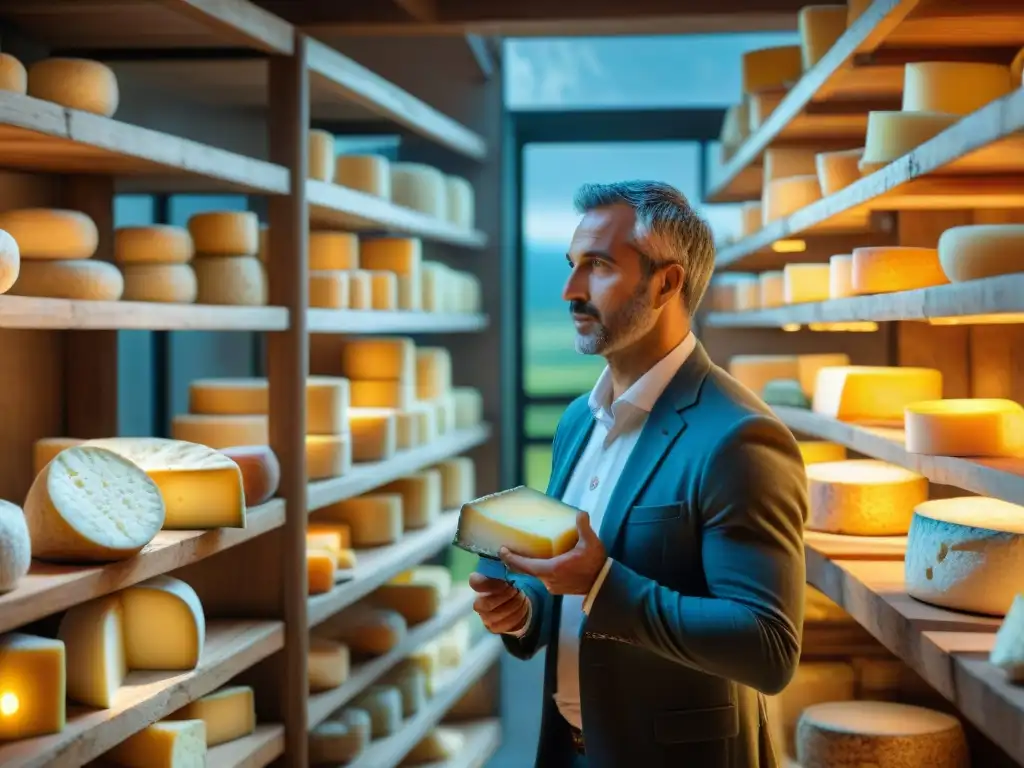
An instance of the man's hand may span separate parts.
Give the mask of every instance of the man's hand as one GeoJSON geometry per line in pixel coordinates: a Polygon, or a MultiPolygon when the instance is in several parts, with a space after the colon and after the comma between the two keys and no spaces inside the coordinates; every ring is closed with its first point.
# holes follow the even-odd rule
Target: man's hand
{"type": "Polygon", "coordinates": [[[471,573],[469,579],[470,587],[479,594],[473,603],[474,610],[478,613],[487,629],[494,634],[503,634],[512,633],[522,629],[528,616],[529,600],[523,592],[508,582],[498,579],[490,578],[478,573],[471,573]]]}
{"type": "Polygon", "coordinates": [[[590,523],[589,515],[585,512],[578,512],[577,519],[579,538],[575,548],[561,555],[547,559],[537,559],[520,556],[503,547],[500,552],[501,559],[510,569],[538,578],[552,595],[585,595],[589,593],[607,559],[606,550],[590,523]]]}

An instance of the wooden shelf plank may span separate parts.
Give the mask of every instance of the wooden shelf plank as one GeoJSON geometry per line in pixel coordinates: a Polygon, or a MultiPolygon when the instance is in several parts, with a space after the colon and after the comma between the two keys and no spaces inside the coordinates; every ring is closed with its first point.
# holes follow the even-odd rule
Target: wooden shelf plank
{"type": "Polygon", "coordinates": [[[218,189],[260,194],[287,194],[289,190],[288,170],[277,165],[167,134],[10,92],[0,92],[0,167],[37,172],[60,173],[98,173],[118,176],[167,177],[206,182],[218,189]]]}
{"type": "Polygon", "coordinates": [[[154,576],[170,572],[252,539],[283,524],[285,517],[285,502],[277,499],[248,511],[245,529],[224,528],[206,531],[163,531],[134,558],[104,565],[84,566],[55,565],[34,560],[29,574],[20,580],[16,589],[0,596],[0,632],[8,631],[86,601],[127,587],[154,576]]]}
{"type": "Polygon", "coordinates": [[[502,732],[500,718],[486,718],[478,720],[455,722],[443,722],[442,727],[446,730],[459,733],[463,738],[463,748],[449,760],[420,764],[417,768],[482,768],[497,750],[501,742],[502,732]]]}
{"type": "Polygon", "coordinates": [[[283,725],[273,724],[258,724],[253,734],[217,746],[208,751],[206,764],[208,768],[263,768],[285,753],[285,734],[283,725]]]}
{"type": "Polygon", "coordinates": [[[482,331],[488,326],[488,318],[485,314],[469,313],[444,313],[413,311],[386,311],[309,309],[307,325],[310,333],[374,334],[381,333],[445,333],[482,331]]]}
{"type": "Polygon", "coordinates": [[[198,667],[191,672],[131,672],[117,693],[113,707],[103,710],[69,707],[67,723],[62,733],[0,745],[0,764],[7,768],[76,768],[101,755],[130,736],[194,700],[220,687],[237,675],[282,648],[284,644],[283,623],[271,621],[208,621],[204,651],[198,667]]]}
{"type": "Polygon", "coordinates": [[[866,427],[840,422],[804,409],[779,406],[772,408],[785,424],[793,430],[842,444],[860,453],[907,468],[924,476],[935,483],[952,486],[976,493],[995,497],[1017,504],[1024,504],[1024,458],[970,459],[941,456],[930,456],[908,453],[904,447],[904,435],[902,429],[866,427]]]}
{"type": "Polygon", "coordinates": [[[311,224],[323,228],[339,228],[363,231],[383,231],[410,234],[426,239],[471,248],[483,248],[488,240],[485,234],[477,230],[466,230],[448,222],[392,203],[365,193],[338,185],[315,180],[307,180],[307,195],[309,203],[311,224]]]}
{"type": "Polygon", "coordinates": [[[310,483],[308,487],[307,502],[310,512],[341,500],[359,495],[449,458],[459,455],[486,442],[490,435],[490,427],[485,424],[474,428],[456,431],[426,445],[401,452],[389,460],[356,464],[350,472],[342,477],[310,483]]]}
{"type": "Polygon", "coordinates": [[[454,538],[459,516],[457,512],[447,512],[429,528],[406,533],[397,543],[387,546],[356,550],[357,563],[355,568],[343,573],[333,589],[329,592],[308,597],[308,625],[314,626],[356,602],[399,573],[426,559],[452,543],[454,538]]]}
{"type": "Polygon", "coordinates": [[[847,560],[860,559],[881,561],[886,560],[903,560],[907,544],[907,536],[856,536],[832,534],[804,529],[804,544],[830,558],[847,560]]]}
{"type": "Polygon", "coordinates": [[[440,721],[462,696],[498,659],[503,648],[500,638],[488,634],[471,649],[461,667],[450,671],[445,681],[439,686],[432,698],[421,712],[406,720],[401,729],[390,737],[373,741],[365,751],[349,764],[349,768],[395,768],[413,747],[440,721]]]}
{"type": "Polygon", "coordinates": [[[61,330],[167,330],[278,331],[287,329],[289,321],[288,310],[282,307],[260,307],[153,303],[121,301],[86,301],[4,295],[0,297],[0,328],[50,329],[61,330]]]}
{"type": "MultiPolygon", "coordinates": [[[[452,593],[436,616],[409,629],[405,637],[389,652],[380,656],[369,658],[353,664],[348,678],[343,685],[328,691],[310,694],[308,701],[308,720],[310,730],[325,720],[334,712],[353,699],[416,649],[435,638],[471,612],[475,594],[467,585],[456,585],[452,593]]],[[[407,566],[415,562],[409,561],[407,566]]]]}
{"type": "Polygon", "coordinates": [[[966,323],[973,316],[1024,312],[1024,272],[1020,273],[902,292],[862,296],[743,312],[713,312],[706,315],[703,321],[707,326],[726,328],[769,327],[774,328],[797,324],[867,321],[900,321],[963,317],[966,323]]]}

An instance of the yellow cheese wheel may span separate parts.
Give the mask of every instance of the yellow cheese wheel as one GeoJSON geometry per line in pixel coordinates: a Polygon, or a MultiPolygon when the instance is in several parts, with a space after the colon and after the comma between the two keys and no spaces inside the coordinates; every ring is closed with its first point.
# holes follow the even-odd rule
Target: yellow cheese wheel
{"type": "Polygon", "coordinates": [[[868,117],[864,154],[858,166],[863,175],[868,175],[903,156],[960,120],[960,115],[932,112],[870,111],[868,117]]]}
{"type": "Polygon", "coordinates": [[[197,278],[193,267],[187,263],[130,263],[122,266],[124,282],[124,291],[121,298],[126,301],[191,304],[196,301],[198,290],[197,278]]]}
{"type": "Polygon", "coordinates": [[[308,132],[308,178],[330,183],[334,181],[335,163],[335,137],[330,133],[316,128],[308,132]]]}
{"type": "Polygon", "coordinates": [[[347,309],[350,305],[350,273],[342,271],[334,270],[332,271],[310,271],[308,287],[309,297],[309,306],[313,308],[336,309],[347,309]]]}
{"type": "Polygon", "coordinates": [[[0,57],[0,91],[12,92],[25,95],[27,91],[27,72],[23,64],[16,58],[10,54],[2,53],[0,57]]]}
{"type": "Polygon", "coordinates": [[[770,148],[765,150],[763,160],[763,184],[778,179],[812,175],[816,173],[816,153],[812,150],[790,147],[770,148]]]}
{"type": "Polygon", "coordinates": [[[847,457],[847,450],[845,446],[827,441],[798,441],[798,447],[805,465],[828,462],[838,462],[845,461],[847,457]]]}
{"type": "Polygon", "coordinates": [[[1024,272],[1024,263],[1021,258],[1024,247],[1024,224],[1007,224],[1003,225],[980,225],[953,227],[943,232],[938,241],[938,256],[943,272],[950,281],[959,282],[1019,272],[1024,272]]]}
{"type": "Polygon", "coordinates": [[[391,198],[394,203],[442,219],[447,218],[447,193],[444,174],[435,168],[421,163],[402,162],[391,164],[391,198]]]}
{"type": "Polygon", "coordinates": [[[784,305],[784,275],[783,271],[768,271],[760,274],[758,279],[759,287],[759,300],[758,304],[761,309],[768,309],[784,305]]]}
{"type": "Polygon", "coordinates": [[[809,512],[806,528],[827,533],[861,536],[905,535],[909,529],[915,506],[928,499],[928,479],[900,466],[874,460],[849,460],[843,461],[814,463],[806,467],[809,493],[809,512]]]}
{"type": "Polygon", "coordinates": [[[814,412],[840,421],[873,424],[903,424],[905,407],[913,402],[942,399],[942,373],[934,369],[913,367],[855,366],[823,367],[818,372],[812,408],[814,412]]]}
{"type": "Polygon", "coordinates": [[[785,265],[783,273],[784,303],[792,304],[823,301],[829,299],[829,288],[830,268],[829,264],[799,263],[785,265]]]}
{"type": "Polygon", "coordinates": [[[135,263],[156,264],[174,264],[190,262],[194,254],[193,240],[187,229],[181,227],[166,225],[150,225],[118,228],[115,232],[114,247],[114,261],[123,264],[135,263]]]}
{"type": "Polygon", "coordinates": [[[748,51],[742,55],[742,89],[745,94],[756,93],[760,91],[784,88],[799,80],[803,69],[801,48],[797,46],[782,46],[748,51]]]}
{"type": "Polygon", "coordinates": [[[884,246],[855,249],[852,254],[851,284],[854,294],[874,294],[910,290],[945,284],[949,282],[940,264],[937,249],[884,246]]]}
{"type": "Polygon", "coordinates": [[[188,220],[188,229],[194,242],[196,254],[210,256],[215,255],[228,256],[255,256],[259,250],[259,222],[256,214],[248,211],[216,211],[196,214],[188,220]]]}
{"type": "Polygon", "coordinates": [[[359,260],[360,247],[358,238],[354,233],[326,231],[317,231],[309,233],[308,258],[309,263],[308,268],[313,271],[332,270],[345,270],[358,269],[360,265],[359,260]]]}
{"type": "Polygon", "coordinates": [[[203,256],[195,257],[192,263],[198,282],[197,302],[201,304],[259,306],[267,304],[267,290],[265,269],[262,263],[254,256],[203,256]]]}
{"type": "Polygon", "coordinates": [[[0,214],[0,228],[10,234],[18,244],[22,259],[49,259],[62,260],[85,259],[94,255],[98,246],[99,237],[96,225],[89,216],[79,211],[37,208],[9,210],[0,214]]]}
{"type": "Polygon", "coordinates": [[[392,188],[390,164],[387,158],[379,155],[346,155],[337,156],[335,171],[335,183],[353,189],[387,200],[392,198],[392,188]]]}
{"type": "Polygon", "coordinates": [[[12,295],[66,299],[74,300],[115,301],[121,299],[124,289],[124,280],[122,274],[115,265],[106,262],[84,259],[65,261],[22,261],[18,278],[8,292],[12,295]]]}
{"type": "Polygon", "coordinates": [[[29,96],[59,104],[66,107],[109,117],[116,112],[119,102],[119,92],[117,80],[113,70],[98,61],[72,58],[48,58],[29,66],[27,88],[29,96]]]}
{"type": "Polygon", "coordinates": [[[852,270],[853,258],[852,254],[838,254],[830,257],[829,264],[829,287],[828,298],[835,299],[849,297],[854,295],[852,284],[852,270]]]}
{"type": "Polygon", "coordinates": [[[20,255],[18,245],[12,236],[6,232],[0,229],[0,294],[6,293],[15,283],[20,271],[20,255]]]}
{"type": "Polygon", "coordinates": [[[763,224],[766,226],[774,221],[785,217],[821,199],[822,195],[817,174],[774,179],[764,185],[762,205],[763,224]]]}
{"type": "Polygon", "coordinates": [[[861,178],[859,164],[863,156],[864,148],[852,149],[820,153],[815,156],[817,177],[822,191],[824,195],[831,195],[852,184],[861,178]]]}
{"type": "Polygon", "coordinates": [[[370,272],[366,270],[351,270],[347,272],[349,287],[349,308],[355,310],[369,310],[373,308],[372,280],[370,272]]]}
{"type": "Polygon", "coordinates": [[[728,367],[729,374],[746,387],[759,396],[768,382],[777,379],[796,379],[800,373],[796,355],[736,355],[729,360],[728,367]]]}
{"type": "Polygon", "coordinates": [[[1015,86],[1011,81],[1010,68],[1005,65],[967,62],[912,62],[905,65],[904,74],[903,112],[932,112],[965,115],[975,111],[992,101],[1008,94],[1015,86]]]}
{"type": "Polygon", "coordinates": [[[905,445],[908,452],[918,454],[967,457],[1008,457],[1020,454],[1024,449],[1024,407],[1011,400],[978,398],[974,399],[952,399],[917,402],[907,405],[905,413],[905,445]]]}

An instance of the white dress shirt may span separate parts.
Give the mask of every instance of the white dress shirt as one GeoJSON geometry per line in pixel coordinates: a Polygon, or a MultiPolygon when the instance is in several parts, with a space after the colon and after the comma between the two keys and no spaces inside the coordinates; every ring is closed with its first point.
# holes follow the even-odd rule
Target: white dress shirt
{"type": "MultiPolygon", "coordinates": [[[[598,533],[607,506],[619,477],[639,439],[641,432],[654,405],[695,347],[697,338],[691,333],[613,402],[611,376],[608,367],[603,371],[589,397],[589,405],[596,422],[590,438],[575,467],[562,498],[565,503],[589,513],[592,527],[598,533]]],[[[609,557],[588,595],[565,595],[562,600],[557,653],[557,682],[554,700],[564,718],[576,728],[582,729],[578,667],[580,631],[584,618],[600,589],[612,562],[609,557]]],[[[526,626],[513,635],[523,637],[533,617],[528,615],[526,626]]]]}

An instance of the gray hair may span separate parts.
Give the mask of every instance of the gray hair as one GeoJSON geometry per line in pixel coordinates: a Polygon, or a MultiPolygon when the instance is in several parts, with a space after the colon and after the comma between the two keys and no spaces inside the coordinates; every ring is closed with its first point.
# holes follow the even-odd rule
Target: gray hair
{"type": "Polygon", "coordinates": [[[644,268],[650,274],[657,265],[675,263],[682,265],[685,274],[682,290],[683,300],[689,313],[693,315],[704,296],[714,268],[715,250],[710,226],[691,206],[686,198],[679,190],[665,183],[649,181],[626,181],[607,184],[584,184],[575,194],[574,203],[577,213],[583,214],[595,208],[618,204],[626,204],[634,210],[636,217],[636,237],[644,245],[644,268]]]}

